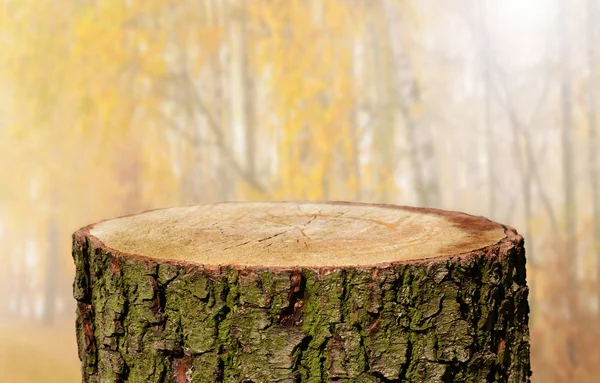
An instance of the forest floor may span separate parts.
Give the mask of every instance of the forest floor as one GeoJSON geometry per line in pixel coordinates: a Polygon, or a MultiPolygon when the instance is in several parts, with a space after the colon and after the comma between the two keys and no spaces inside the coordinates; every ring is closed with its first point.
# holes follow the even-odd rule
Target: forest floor
{"type": "Polygon", "coordinates": [[[75,383],[81,380],[74,332],[74,320],[63,320],[51,326],[42,326],[38,323],[27,321],[0,323],[0,382],[9,383],[25,382],[30,383],[75,383]]]}

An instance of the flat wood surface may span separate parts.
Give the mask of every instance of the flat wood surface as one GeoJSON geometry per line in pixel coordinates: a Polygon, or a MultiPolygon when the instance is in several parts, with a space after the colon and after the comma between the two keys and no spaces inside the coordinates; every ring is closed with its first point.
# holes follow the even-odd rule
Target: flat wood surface
{"type": "Polygon", "coordinates": [[[389,205],[380,205],[340,202],[317,203],[274,202],[270,203],[219,203],[157,210],[101,222],[82,229],[84,235],[91,235],[107,249],[126,255],[143,256],[158,259],[215,266],[235,265],[251,267],[318,267],[365,266],[455,255],[481,249],[499,242],[507,236],[504,226],[483,218],[456,212],[389,205]]]}

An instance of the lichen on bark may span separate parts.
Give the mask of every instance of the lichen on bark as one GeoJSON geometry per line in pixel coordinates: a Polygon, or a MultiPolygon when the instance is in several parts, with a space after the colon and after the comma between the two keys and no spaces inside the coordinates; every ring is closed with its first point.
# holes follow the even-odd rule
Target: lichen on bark
{"type": "Polygon", "coordinates": [[[522,238],[514,233],[498,244],[465,255],[371,267],[267,269],[262,270],[231,266],[209,269],[199,265],[170,262],[113,253],[83,231],[74,234],[73,253],[76,269],[74,296],[77,301],[77,338],[84,382],[290,382],[528,382],[530,377],[527,289],[525,277],[525,258],[522,238]]]}

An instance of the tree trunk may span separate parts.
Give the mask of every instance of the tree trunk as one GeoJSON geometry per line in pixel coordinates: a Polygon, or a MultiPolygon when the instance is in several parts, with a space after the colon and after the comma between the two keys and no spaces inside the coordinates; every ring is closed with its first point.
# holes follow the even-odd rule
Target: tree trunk
{"type": "Polygon", "coordinates": [[[530,374],[527,290],[523,241],[515,230],[479,217],[433,209],[337,202],[333,203],[224,203],[153,211],[94,224],[73,233],[73,254],[76,266],[74,296],[78,302],[77,337],[84,382],[435,382],[528,382],[530,374]]]}
{"type": "Polygon", "coordinates": [[[249,2],[239,2],[240,12],[241,32],[242,34],[240,43],[242,72],[241,78],[242,82],[243,98],[243,117],[245,132],[245,150],[246,166],[249,177],[256,178],[257,176],[256,146],[257,142],[256,137],[256,116],[255,105],[256,95],[254,78],[251,66],[250,57],[250,39],[249,16],[248,14],[249,2]]]}
{"type": "Polygon", "coordinates": [[[570,34],[568,26],[568,2],[564,1],[560,1],[559,29],[561,66],[560,92],[561,96],[562,127],[561,134],[564,199],[564,214],[566,223],[565,244],[564,255],[573,257],[574,261],[568,263],[573,266],[569,273],[569,277],[573,286],[577,283],[576,274],[577,245],[575,236],[576,226],[576,201],[575,184],[574,155],[573,148],[574,144],[572,94],[572,90],[570,66],[570,34]]]}
{"type": "Polygon", "coordinates": [[[375,194],[374,199],[379,202],[391,203],[396,199],[395,181],[394,179],[395,161],[393,157],[396,137],[396,121],[394,107],[397,97],[394,86],[389,81],[396,75],[392,66],[391,53],[382,47],[381,36],[385,36],[385,25],[380,22],[385,10],[377,7],[371,22],[373,26],[370,37],[373,51],[373,62],[374,66],[373,77],[373,84],[375,88],[376,117],[373,129],[373,162],[374,166],[373,173],[374,178],[372,183],[375,187],[375,194]]]}
{"type": "MultiPolygon", "coordinates": [[[[592,199],[591,206],[593,221],[593,253],[596,260],[597,271],[596,275],[598,287],[600,287],[600,179],[600,168],[598,158],[598,151],[599,147],[598,143],[597,122],[597,97],[596,92],[597,80],[596,67],[597,63],[596,56],[596,52],[597,34],[595,22],[598,12],[594,1],[588,0],[587,3],[587,49],[588,69],[590,73],[590,77],[588,80],[588,119],[589,129],[588,152],[589,172],[590,186],[592,199]]],[[[599,289],[597,309],[600,315],[600,291],[599,289]]]]}
{"type": "Polygon", "coordinates": [[[402,46],[402,34],[407,32],[403,27],[401,13],[403,5],[396,4],[388,0],[382,0],[381,5],[387,31],[387,38],[391,53],[392,65],[394,69],[393,84],[395,88],[395,95],[398,100],[398,108],[404,120],[406,131],[406,137],[409,147],[410,160],[417,197],[418,206],[438,206],[440,197],[438,179],[438,170],[436,162],[436,152],[432,133],[428,125],[419,114],[414,112],[414,106],[422,104],[420,85],[412,65],[410,57],[407,53],[407,49],[402,46]]]}
{"type": "Polygon", "coordinates": [[[48,220],[48,231],[47,236],[48,240],[47,257],[45,268],[44,299],[43,313],[42,317],[44,324],[51,325],[54,323],[56,311],[56,303],[58,284],[60,277],[59,273],[60,269],[59,226],[58,220],[56,213],[52,213],[48,220]]]}
{"type": "Polygon", "coordinates": [[[480,32],[475,36],[479,38],[478,44],[483,68],[484,106],[484,124],[486,148],[486,169],[489,195],[488,198],[488,211],[489,217],[493,219],[495,215],[496,200],[495,169],[495,150],[494,131],[492,121],[492,88],[491,63],[492,57],[491,40],[489,34],[487,20],[487,10],[484,2],[476,1],[475,4],[477,7],[478,17],[482,23],[479,24],[480,32]]]}

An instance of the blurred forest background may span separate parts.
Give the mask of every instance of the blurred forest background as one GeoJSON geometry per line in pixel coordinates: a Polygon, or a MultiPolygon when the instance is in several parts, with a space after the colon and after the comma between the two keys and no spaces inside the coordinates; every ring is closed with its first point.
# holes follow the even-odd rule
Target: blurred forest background
{"type": "Polygon", "coordinates": [[[74,332],[73,267],[70,252],[72,231],[98,220],[160,207],[227,200],[351,200],[437,207],[482,215],[516,227],[526,238],[532,310],[531,327],[534,382],[599,382],[600,378],[600,149],[598,110],[600,103],[600,1],[594,0],[108,0],[0,0],[0,382],[80,382],[74,332]]]}

